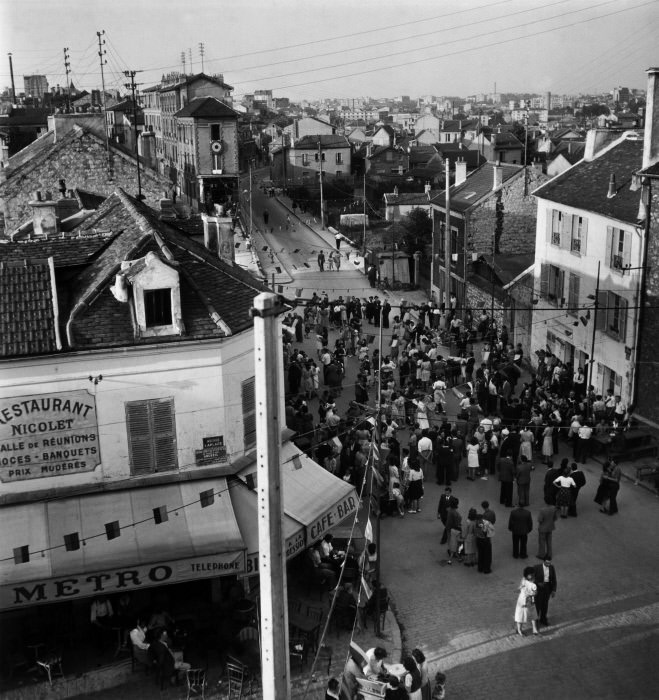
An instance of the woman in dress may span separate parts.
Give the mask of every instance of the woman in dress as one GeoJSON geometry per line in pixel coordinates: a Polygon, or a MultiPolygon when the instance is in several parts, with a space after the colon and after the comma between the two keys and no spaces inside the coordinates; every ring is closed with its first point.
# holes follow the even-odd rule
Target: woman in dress
{"type": "Polygon", "coordinates": [[[552,457],[554,453],[553,446],[553,435],[554,429],[552,425],[547,425],[544,429],[542,435],[543,439],[542,444],[542,451],[543,461],[546,465],[551,461],[551,457],[552,457]]]}
{"type": "Polygon", "coordinates": [[[423,494],[423,473],[418,459],[414,459],[410,458],[409,463],[410,470],[407,494],[407,498],[409,502],[409,508],[408,513],[416,513],[420,511],[419,505],[419,501],[423,494]]]}
{"type": "Polygon", "coordinates": [[[568,518],[568,509],[570,505],[572,497],[572,488],[577,488],[573,478],[567,475],[571,469],[567,466],[562,472],[552,483],[559,489],[556,498],[556,505],[560,510],[561,518],[568,518]]]}
{"type": "Polygon", "coordinates": [[[517,634],[523,637],[522,625],[528,622],[532,623],[533,634],[539,634],[537,626],[537,614],[535,604],[535,596],[537,593],[537,587],[534,581],[534,567],[525,567],[521,581],[518,588],[519,593],[517,599],[514,617],[517,634]]]}
{"type": "Polygon", "coordinates": [[[421,687],[421,674],[416,662],[413,657],[408,656],[403,659],[402,663],[406,671],[406,673],[403,679],[403,685],[407,691],[409,700],[422,700],[421,687]]]}
{"type": "Polygon", "coordinates": [[[472,437],[468,446],[467,447],[467,479],[474,481],[479,468],[479,443],[476,437],[472,437]]]}
{"type": "Polygon", "coordinates": [[[412,655],[418,666],[421,677],[421,696],[422,700],[430,700],[431,696],[431,687],[428,672],[428,667],[425,655],[423,653],[420,649],[416,648],[412,651],[412,655]]]}
{"type": "Polygon", "coordinates": [[[525,456],[529,462],[532,462],[533,456],[533,451],[534,435],[527,424],[519,434],[520,440],[520,457],[525,456]]]}
{"type": "Polygon", "coordinates": [[[463,561],[464,565],[470,567],[474,566],[477,562],[476,534],[475,529],[476,527],[477,513],[476,509],[470,508],[467,518],[462,527],[462,537],[464,548],[464,556],[463,561]]]}

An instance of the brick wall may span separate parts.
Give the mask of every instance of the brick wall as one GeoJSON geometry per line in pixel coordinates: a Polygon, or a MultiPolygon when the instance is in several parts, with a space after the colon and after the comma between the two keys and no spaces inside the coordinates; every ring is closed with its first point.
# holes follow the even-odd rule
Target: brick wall
{"type": "Polygon", "coordinates": [[[641,328],[637,386],[638,390],[636,402],[637,411],[640,417],[659,423],[659,402],[656,398],[659,394],[659,356],[656,351],[657,341],[659,337],[659,181],[653,179],[652,184],[651,221],[648,245],[647,264],[649,268],[646,272],[646,302],[642,311],[642,324],[641,328]]]}
{"type": "MultiPolygon", "coordinates": [[[[61,141],[55,144],[47,157],[36,163],[23,166],[9,176],[5,182],[0,184],[0,198],[5,215],[5,231],[10,231],[32,216],[32,211],[28,204],[36,190],[49,191],[56,197],[60,180],[64,179],[67,189],[79,188],[108,196],[120,187],[133,196],[137,193],[137,173],[135,160],[116,150],[112,151],[113,178],[108,177],[107,156],[103,141],[91,133],[70,133],[61,141]]],[[[146,198],[146,203],[157,208],[163,192],[171,187],[167,179],[152,171],[146,171],[141,167],[142,191],[146,198]]]]}
{"type": "Polygon", "coordinates": [[[497,195],[490,198],[469,215],[468,250],[491,255],[494,235],[497,245],[496,253],[526,254],[535,252],[536,221],[536,200],[530,193],[549,178],[533,168],[527,170],[527,196],[524,195],[524,174],[518,175],[504,184],[497,195]]]}

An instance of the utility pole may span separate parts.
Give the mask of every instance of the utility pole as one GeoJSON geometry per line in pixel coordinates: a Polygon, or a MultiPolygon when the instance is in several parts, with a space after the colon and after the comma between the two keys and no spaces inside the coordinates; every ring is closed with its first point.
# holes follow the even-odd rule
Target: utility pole
{"type": "Polygon", "coordinates": [[[251,157],[248,161],[249,177],[249,235],[251,240],[253,229],[253,218],[252,195],[252,160],[251,157]]]}
{"type": "Polygon", "coordinates": [[[14,76],[13,68],[12,53],[8,53],[10,73],[11,77],[12,93],[12,103],[15,104],[16,102],[16,94],[14,76]]]}
{"type": "Polygon", "coordinates": [[[528,181],[527,160],[528,138],[528,110],[525,113],[525,132],[524,155],[524,196],[528,196],[528,181]]]}
{"type": "Polygon", "coordinates": [[[66,79],[67,97],[67,113],[71,112],[71,93],[69,76],[70,70],[69,54],[68,53],[69,49],[65,47],[63,50],[64,56],[64,63],[66,79]]]}
{"type": "MultiPolygon", "coordinates": [[[[445,309],[448,313],[451,286],[452,243],[451,232],[450,216],[451,208],[450,185],[450,162],[448,156],[445,160],[445,211],[446,209],[444,230],[445,240],[445,269],[446,273],[444,289],[444,297],[445,309]]],[[[442,301],[440,298],[440,308],[442,301]]]]}
{"type": "MultiPolygon", "coordinates": [[[[598,261],[598,269],[596,283],[594,306],[593,323],[590,358],[589,359],[588,384],[586,394],[587,396],[592,384],[595,345],[597,326],[599,299],[601,261],[598,261]]],[[[589,414],[592,410],[588,401],[587,404],[587,410],[589,414]]]]}
{"type": "Polygon", "coordinates": [[[192,51],[191,46],[190,48],[189,46],[188,53],[189,59],[190,71],[192,74],[193,70],[192,53],[192,51]]]}
{"type": "Polygon", "coordinates": [[[321,141],[319,137],[318,146],[319,169],[320,191],[320,205],[321,227],[322,230],[325,230],[324,212],[323,189],[323,169],[322,164],[323,160],[322,156],[323,156],[321,148],[321,141]]]}
{"type": "Polygon", "coordinates": [[[186,60],[185,51],[182,51],[180,55],[183,71],[183,75],[186,75],[186,60]]]}
{"type": "Polygon", "coordinates": [[[111,178],[112,173],[110,153],[106,105],[105,93],[104,70],[103,66],[108,62],[103,58],[106,53],[104,48],[105,40],[101,38],[105,33],[104,29],[101,32],[96,31],[97,35],[99,48],[98,54],[99,56],[102,84],[101,99],[104,118],[104,126],[108,174],[111,178]]]}
{"type": "MultiPolygon", "coordinates": [[[[381,455],[381,410],[379,399],[377,403],[378,408],[375,416],[376,422],[374,433],[374,438],[377,449],[373,451],[373,456],[377,455],[377,465],[372,461],[371,467],[374,471],[377,469],[380,479],[377,480],[377,493],[376,518],[375,539],[377,547],[377,556],[375,566],[375,579],[377,583],[377,589],[373,592],[376,597],[375,604],[375,621],[374,630],[376,637],[381,637],[380,618],[381,611],[380,588],[381,584],[380,577],[380,566],[382,550],[381,541],[380,483],[384,480],[388,487],[388,474],[382,474],[381,455]]],[[[383,314],[382,306],[380,310],[379,329],[378,377],[378,396],[382,395],[381,383],[382,347],[382,326],[383,314]]],[[[372,477],[371,486],[375,482],[372,477]]],[[[370,497],[373,498],[372,488],[370,497]]]]}
{"type": "Polygon", "coordinates": [[[199,49],[201,60],[201,71],[203,74],[204,70],[204,44],[203,42],[199,42],[199,49]]]}
{"type": "Polygon", "coordinates": [[[362,251],[362,257],[365,258],[366,252],[366,173],[364,170],[363,183],[363,228],[362,251]]]}
{"type": "Polygon", "coordinates": [[[261,655],[263,700],[278,700],[291,697],[290,678],[285,548],[282,524],[283,519],[280,454],[281,429],[280,398],[283,394],[279,369],[282,365],[282,336],[278,316],[286,309],[279,296],[272,293],[261,293],[255,299],[253,308],[255,344],[255,393],[257,452],[259,563],[261,606],[261,655]]]}
{"type": "Polygon", "coordinates": [[[137,112],[136,91],[135,93],[136,84],[134,79],[137,71],[124,71],[124,75],[130,79],[130,83],[125,83],[125,87],[131,90],[132,94],[133,106],[134,134],[135,138],[135,152],[137,167],[137,177],[138,189],[137,198],[140,202],[145,198],[142,193],[141,182],[140,163],[139,159],[138,146],[137,112]]]}

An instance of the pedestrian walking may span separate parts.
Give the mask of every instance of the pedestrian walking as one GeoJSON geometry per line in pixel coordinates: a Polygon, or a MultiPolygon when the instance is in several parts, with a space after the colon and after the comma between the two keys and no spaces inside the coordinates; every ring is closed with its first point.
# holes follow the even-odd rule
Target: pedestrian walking
{"type": "Polygon", "coordinates": [[[368,267],[367,275],[371,289],[376,287],[377,271],[374,265],[372,264],[368,267]]]}
{"type": "Polygon", "coordinates": [[[468,567],[476,566],[477,560],[476,535],[476,526],[478,518],[477,512],[475,508],[471,508],[468,513],[466,521],[463,523],[462,532],[463,554],[463,564],[468,567]]]}
{"type": "Polygon", "coordinates": [[[523,576],[518,587],[518,595],[515,608],[514,619],[516,627],[516,631],[519,636],[523,636],[522,625],[530,621],[534,635],[540,634],[537,627],[537,616],[536,606],[537,586],[534,582],[534,567],[526,567],[523,571],[523,576]]]}
{"type": "Polygon", "coordinates": [[[328,269],[329,271],[333,271],[334,267],[334,257],[332,252],[331,251],[328,255],[327,259],[328,269]]]}
{"type": "Polygon", "coordinates": [[[572,517],[577,517],[577,509],[576,505],[580,489],[586,484],[586,480],[584,472],[578,466],[574,461],[571,466],[571,476],[575,484],[575,485],[571,490],[571,498],[570,505],[568,509],[568,515],[572,517]]]}
{"type": "Polygon", "coordinates": [[[323,251],[321,250],[318,255],[317,259],[319,270],[320,272],[324,271],[325,260],[325,256],[323,251]]]}
{"type": "Polygon", "coordinates": [[[555,523],[558,517],[558,511],[556,507],[552,505],[545,505],[539,512],[537,517],[538,537],[538,552],[537,557],[541,559],[552,558],[552,535],[555,528],[555,523]]]}
{"type": "Polygon", "coordinates": [[[489,508],[477,519],[476,532],[476,543],[478,555],[478,571],[487,574],[491,573],[492,569],[492,545],[491,540],[495,533],[494,525],[487,515],[489,508]]]}
{"type": "Polygon", "coordinates": [[[447,522],[446,527],[448,531],[448,558],[447,563],[452,564],[453,556],[457,557],[459,548],[462,541],[462,517],[458,511],[459,501],[456,497],[452,497],[449,503],[449,507],[447,515],[447,522]]]}
{"type": "Polygon", "coordinates": [[[337,232],[335,235],[336,248],[339,250],[341,246],[341,242],[343,237],[341,233],[337,232]]]}
{"type": "Polygon", "coordinates": [[[555,597],[557,589],[557,579],[555,569],[550,556],[545,556],[542,563],[534,567],[534,577],[537,588],[536,600],[535,601],[538,617],[541,624],[548,626],[549,622],[547,616],[548,611],[549,599],[555,597]]]}
{"type": "Polygon", "coordinates": [[[519,506],[511,511],[509,518],[508,528],[512,535],[512,548],[513,558],[520,558],[524,559],[528,558],[527,549],[528,534],[533,530],[533,521],[531,513],[524,506],[519,506]]]}
{"type": "Polygon", "coordinates": [[[448,531],[446,527],[449,504],[452,497],[452,491],[451,487],[446,487],[443,494],[440,497],[438,505],[437,516],[441,521],[444,526],[444,530],[439,544],[445,544],[448,540],[448,531]]]}

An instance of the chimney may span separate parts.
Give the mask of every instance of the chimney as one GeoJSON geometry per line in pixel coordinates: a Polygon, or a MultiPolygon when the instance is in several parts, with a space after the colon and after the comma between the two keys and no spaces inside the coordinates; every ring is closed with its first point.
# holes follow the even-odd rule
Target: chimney
{"type": "Polygon", "coordinates": [[[33,212],[33,231],[35,236],[48,238],[47,237],[58,233],[60,229],[59,224],[59,219],[57,215],[57,205],[55,201],[54,202],[47,191],[46,198],[42,198],[42,191],[37,191],[33,193],[34,199],[29,202],[33,212]]]}
{"type": "Polygon", "coordinates": [[[645,124],[642,168],[646,168],[656,163],[659,159],[659,87],[657,80],[659,73],[659,66],[647,69],[648,79],[646,98],[645,124]]]}
{"type": "Polygon", "coordinates": [[[467,177],[467,165],[465,160],[461,159],[455,163],[455,186],[459,185],[466,181],[467,177]]]}
{"type": "Polygon", "coordinates": [[[496,190],[502,186],[503,182],[503,170],[498,160],[493,167],[493,190],[496,190]]]}
{"type": "Polygon", "coordinates": [[[217,217],[219,234],[219,243],[218,254],[220,259],[228,265],[233,266],[235,261],[234,231],[231,216],[221,216],[217,217]]]}
{"type": "Polygon", "coordinates": [[[201,217],[203,223],[204,235],[204,245],[209,251],[217,253],[219,246],[219,240],[218,221],[216,217],[210,216],[202,212],[201,217]]]}
{"type": "Polygon", "coordinates": [[[616,183],[615,174],[612,173],[610,176],[608,188],[607,198],[609,199],[613,198],[616,194],[616,183]]]}

